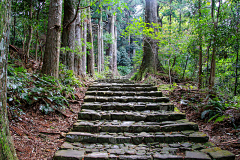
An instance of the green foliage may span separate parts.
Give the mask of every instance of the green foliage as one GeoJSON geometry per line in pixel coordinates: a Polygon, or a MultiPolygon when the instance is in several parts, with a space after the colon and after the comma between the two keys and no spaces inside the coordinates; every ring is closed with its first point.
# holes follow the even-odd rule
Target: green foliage
{"type": "Polygon", "coordinates": [[[227,119],[227,116],[223,114],[223,112],[226,108],[224,102],[219,100],[218,98],[213,98],[215,99],[210,99],[206,107],[203,108],[207,110],[204,110],[201,114],[201,119],[207,119],[208,121],[209,122],[215,119],[215,123],[218,122],[223,121],[226,117],[227,119]]]}
{"type": "Polygon", "coordinates": [[[118,51],[117,56],[117,64],[120,66],[130,66],[131,64],[131,60],[128,54],[129,53],[127,53],[125,48],[121,47],[118,51]]]}
{"type": "Polygon", "coordinates": [[[131,66],[118,66],[117,68],[119,72],[120,75],[123,76],[124,76],[130,73],[133,67],[131,66]]]}
{"type": "Polygon", "coordinates": [[[60,111],[64,109],[68,104],[67,98],[74,98],[74,87],[81,87],[82,85],[74,75],[72,71],[66,70],[64,66],[60,64],[60,70],[59,81],[52,77],[43,75],[26,73],[26,70],[22,67],[13,67],[13,65],[9,65],[8,70],[8,82],[7,86],[8,90],[8,103],[12,106],[16,106],[20,105],[25,106],[31,106],[39,104],[39,109],[45,113],[51,112],[56,110],[60,111]]]}
{"type": "Polygon", "coordinates": [[[104,59],[104,70],[101,72],[100,73],[96,72],[95,71],[95,75],[96,79],[103,79],[107,78],[108,75],[111,74],[111,71],[109,67],[110,62],[109,59],[110,61],[110,56],[105,56],[104,59]]]}

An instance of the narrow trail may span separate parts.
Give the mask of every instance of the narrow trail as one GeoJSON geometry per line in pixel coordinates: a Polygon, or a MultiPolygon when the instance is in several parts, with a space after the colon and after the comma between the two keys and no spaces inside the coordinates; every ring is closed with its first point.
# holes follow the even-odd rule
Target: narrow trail
{"type": "Polygon", "coordinates": [[[60,150],[55,153],[54,159],[58,160],[63,159],[106,160],[104,159],[141,160],[159,160],[163,159],[168,160],[231,160],[235,160],[235,155],[226,150],[222,150],[210,142],[207,135],[199,131],[198,124],[187,121],[185,113],[174,112],[174,105],[170,102],[168,97],[163,97],[161,92],[157,90],[157,87],[147,84],[135,84],[128,80],[122,80],[115,79],[111,80],[101,80],[94,83],[88,88],[81,111],[78,116],[78,120],[74,125],[71,131],[66,136],[66,142],[61,146],[60,150]]]}

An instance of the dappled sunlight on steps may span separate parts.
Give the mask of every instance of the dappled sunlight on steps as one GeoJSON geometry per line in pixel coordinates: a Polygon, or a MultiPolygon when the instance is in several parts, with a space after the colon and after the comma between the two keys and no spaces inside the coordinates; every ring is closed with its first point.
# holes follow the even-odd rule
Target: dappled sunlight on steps
{"type": "Polygon", "coordinates": [[[174,105],[170,102],[168,97],[163,97],[162,93],[154,86],[147,84],[135,84],[129,80],[115,79],[107,79],[95,82],[90,86],[86,94],[82,109],[79,115],[79,119],[74,125],[71,131],[66,136],[66,141],[56,153],[53,159],[77,159],[92,160],[96,159],[101,160],[139,160],[162,160],[160,159],[169,160],[234,160],[236,156],[231,153],[217,147],[212,143],[207,141],[209,140],[207,135],[199,131],[197,123],[187,121],[185,113],[174,112],[174,105]]]}

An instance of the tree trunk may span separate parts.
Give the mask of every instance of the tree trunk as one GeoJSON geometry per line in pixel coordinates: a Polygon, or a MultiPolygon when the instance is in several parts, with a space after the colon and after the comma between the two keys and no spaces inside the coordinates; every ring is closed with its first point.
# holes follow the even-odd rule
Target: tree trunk
{"type": "MultiPolygon", "coordinates": [[[[112,16],[110,15],[108,15],[108,19],[107,30],[110,35],[111,33],[111,22],[112,16]]],[[[110,56],[110,45],[112,44],[108,44],[107,43],[108,47],[106,50],[106,56],[110,56]]]]}
{"type": "Polygon", "coordinates": [[[88,17],[89,15],[88,20],[88,42],[92,43],[91,44],[91,48],[87,50],[89,51],[88,58],[88,64],[87,69],[89,75],[90,73],[90,76],[94,76],[95,72],[94,74],[95,71],[94,70],[95,59],[94,61],[94,55],[93,40],[92,29],[91,14],[91,10],[89,6],[88,11],[88,17]]]}
{"type": "Polygon", "coordinates": [[[198,28],[199,34],[198,40],[199,38],[199,66],[198,81],[198,89],[201,89],[202,85],[202,30],[200,24],[201,26],[200,22],[201,23],[200,21],[201,17],[201,0],[198,1],[199,5],[198,11],[199,13],[199,22],[198,26],[199,24],[198,28]]]}
{"type": "Polygon", "coordinates": [[[98,29],[98,72],[99,74],[102,70],[102,65],[101,58],[102,60],[101,55],[102,55],[101,52],[101,36],[100,29],[101,31],[100,27],[101,29],[101,24],[99,20],[98,29]]]}
{"type": "MultiPolygon", "coordinates": [[[[83,40],[84,38],[83,42],[84,46],[83,44],[83,48],[82,63],[82,73],[84,77],[86,74],[86,58],[87,54],[86,56],[87,52],[86,54],[87,48],[87,18],[85,18],[83,24],[83,28],[84,26],[83,31],[83,40]]],[[[84,11],[85,15],[87,13],[86,8],[84,11]]]]}
{"type": "Polygon", "coordinates": [[[28,61],[30,49],[32,38],[33,31],[32,24],[32,17],[33,19],[32,10],[33,6],[32,5],[32,0],[30,0],[29,3],[29,10],[30,8],[29,15],[29,20],[30,22],[28,28],[28,34],[26,42],[26,48],[27,46],[26,50],[27,60],[28,61]]]}
{"type": "Polygon", "coordinates": [[[212,0],[211,17],[212,17],[213,27],[213,47],[212,51],[211,68],[209,80],[209,87],[210,91],[214,86],[215,84],[215,80],[216,64],[216,54],[217,48],[216,43],[217,31],[218,21],[221,4],[221,0],[219,0],[219,3],[217,17],[216,22],[214,16],[215,12],[214,14],[215,6],[215,0],[212,0]]]}
{"type": "Polygon", "coordinates": [[[103,30],[102,17],[102,10],[101,12],[101,29],[100,27],[101,31],[100,29],[101,39],[101,61],[102,65],[101,63],[102,68],[101,66],[102,71],[104,71],[104,47],[103,34],[103,30]]]}
{"type": "Polygon", "coordinates": [[[114,36],[115,32],[115,15],[112,15],[111,18],[111,24],[110,33],[112,37],[113,42],[112,43],[111,45],[110,43],[110,56],[109,54],[110,58],[109,60],[110,62],[110,70],[114,71],[113,66],[113,59],[115,47],[114,48],[115,44],[115,39],[114,41],[115,37],[115,34],[114,36]]]}
{"type": "Polygon", "coordinates": [[[61,56],[62,63],[66,65],[69,70],[74,70],[74,51],[73,51],[75,48],[75,22],[69,23],[74,19],[75,15],[75,0],[65,0],[64,3],[64,15],[63,24],[62,43],[62,47],[65,47],[70,49],[71,50],[67,50],[66,53],[62,53],[61,56]]]}
{"type": "Polygon", "coordinates": [[[48,26],[46,42],[46,47],[43,62],[42,73],[53,77],[58,78],[59,64],[60,45],[61,41],[61,36],[60,38],[61,32],[61,26],[62,6],[62,0],[51,0],[50,2],[49,11],[48,26]]]}
{"type": "MultiPolygon", "coordinates": [[[[120,76],[119,72],[118,74],[117,63],[117,28],[115,25],[114,33],[114,37],[115,35],[114,40],[114,45],[113,60],[113,75],[116,76],[120,76]]],[[[116,19],[116,16],[115,17],[116,19]]]]}
{"type": "Polygon", "coordinates": [[[0,65],[0,115],[0,138],[1,136],[0,145],[0,159],[3,160],[18,160],[15,150],[13,142],[10,131],[9,130],[9,123],[7,113],[7,68],[8,56],[9,40],[10,42],[9,35],[10,28],[9,26],[10,22],[11,2],[10,0],[2,0],[0,4],[0,8],[2,9],[0,13],[0,65]]]}
{"type": "Polygon", "coordinates": [[[75,46],[77,49],[77,53],[75,53],[74,63],[75,67],[75,74],[77,75],[81,75],[82,73],[82,46],[81,37],[82,33],[81,32],[81,28],[80,15],[81,13],[79,12],[76,19],[75,26],[75,34],[76,46],[75,46]]]}
{"type": "MultiPolygon", "coordinates": [[[[156,73],[157,66],[156,61],[157,63],[156,56],[156,52],[157,44],[155,40],[154,40],[150,37],[145,36],[143,42],[143,56],[142,63],[140,67],[139,71],[135,78],[137,80],[141,80],[145,77],[147,73],[156,73]]],[[[149,27],[153,27],[152,28],[154,27],[149,24],[153,23],[157,23],[157,4],[156,0],[144,0],[146,1],[145,18],[145,22],[148,24],[145,26],[149,27]]]]}

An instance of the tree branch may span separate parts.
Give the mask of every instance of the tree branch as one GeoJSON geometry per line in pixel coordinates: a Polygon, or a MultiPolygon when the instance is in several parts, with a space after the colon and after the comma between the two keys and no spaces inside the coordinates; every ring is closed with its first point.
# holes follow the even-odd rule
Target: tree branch
{"type": "MultiPolygon", "coordinates": [[[[64,28],[70,27],[69,26],[76,20],[79,10],[85,9],[90,7],[93,5],[91,5],[84,7],[80,7],[81,0],[79,0],[79,3],[78,4],[76,13],[72,21],[69,21],[71,22],[64,26],[64,28]]],[[[95,4],[100,1],[98,0],[95,2],[93,3],[95,4]]]]}

